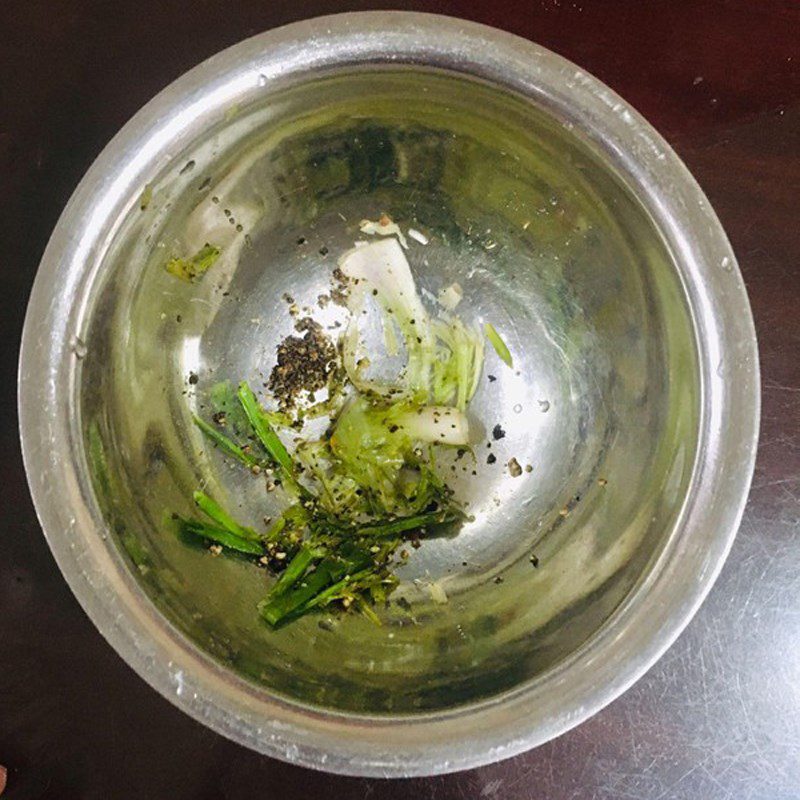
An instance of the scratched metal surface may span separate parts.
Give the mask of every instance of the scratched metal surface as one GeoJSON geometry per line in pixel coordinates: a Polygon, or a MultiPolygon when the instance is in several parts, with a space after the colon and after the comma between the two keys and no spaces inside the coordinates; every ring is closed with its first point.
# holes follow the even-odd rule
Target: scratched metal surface
{"type": "Polygon", "coordinates": [[[0,424],[0,498],[5,511],[0,542],[0,763],[9,768],[8,798],[203,800],[260,797],[288,800],[323,795],[341,800],[412,798],[424,800],[489,799],[796,800],[800,797],[800,231],[797,219],[800,167],[800,6],[794,2],[698,0],[646,5],[637,0],[515,2],[511,0],[395,2],[388,5],[462,15],[525,35],[583,65],[641,110],[667,137],[700,181],[729,233],[748,285],[760,340],[764,396],[761,444],[752,494],[742,527],[721,577],[694,621],[658,665],[625,695],[587,723],[536,751],[497,765],[452,776],[393,782],[332,777],[271,761],[231,744],[183,716],[137,678],[103,642],[70,594],[43,541],[28,497],[16,442],[13,377],[25,298],[47,237],[65,200],[98,150],[145,100],[187,68],[213,52],[259,30],[305,16],[380,4],[315,0],[269,3],[208,0],[183,7],[144,1],[124,7],[95,0],[34,1],[0,8],[5,44],[0,56],[0,85],[6,90],[0,133],[0,243],[2,250],[0,424]]]}

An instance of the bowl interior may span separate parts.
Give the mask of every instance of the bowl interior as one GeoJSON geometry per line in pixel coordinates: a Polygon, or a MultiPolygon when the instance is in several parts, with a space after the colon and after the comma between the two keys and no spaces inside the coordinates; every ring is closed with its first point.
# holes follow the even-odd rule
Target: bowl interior
{"type": "Polygon", "coordinates": [[[672,257],[643,207],[587,139],[529,102],[480,82],[443,72],[405,67],[342,70],[265,95],[249,105],[230,109],[214,126],[188,142],[152,180],[116,232],[88,301],[85,345],[77,389],[85,450],[97,501],[135,576],[160,611],[197,646],[266,690],[311,705],[372,714],[432,711],[469,703],[535,679],[586,643],[646,574],[681,510],[696,453],[701,396],[693,325],[672,257]],[[433,293],[456,280],[464,288],[461,316],[495,324],[514,355],[514,369],[506,368],[490,349],[471,415],[479,430],[474,459],[440,465],[474,517],[457,535],[426,541],[399,572],[403,582],[377,626],[360,616],[312,616],[275,633],[260,622],[255,606],[269,587],[268,574],[236,558],[218,557],[175,538],[167,521],[171,511],[192,514],[191,493],[202,485],[244,521],[255,524],[279,511],[284,499],[207,447],[190,418],[206,411],[210,388],[223,379],[263,386],[275,359],[275,345],[293,329],[284,293],[333,328],[344,312],[333,304],[320,309],[316,298],[328,291],[337,256],[359,239],[358,222],[384,213],[430,238],[426,246],[411,239],[408,257],[420,286],[433,293]],[[197,252],[207,241],[221,248],[221,258],[198,284],[185,283],[165,271],[168,258],[197,252]],[[513,457],[533,470],[513,478],[505,464],[513,457]],[[427,587],[436,581],[449,601],[435,604],[427,587]],[[500,441],[490,434],[496,423],[507,433],[500,441]]]}

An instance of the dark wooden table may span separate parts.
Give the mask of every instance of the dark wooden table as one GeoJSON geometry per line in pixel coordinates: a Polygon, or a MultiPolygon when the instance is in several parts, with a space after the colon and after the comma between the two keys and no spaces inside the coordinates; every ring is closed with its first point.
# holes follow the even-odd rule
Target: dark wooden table
{"type": "Polygon", "coordinates": [[[6,0],[0,8],[0,269],[1,426],[0,494],[4,520],[0,534],[0,763],[9,767],[7,797],[97,800],[217,800],[221,798],[362,798],[497,799],[786,800],[800,799],[800,3],[796,0],[437,0],[380,4],[323,0],[195,0],[191,2],[86,0],[6,0]],[[452,776],[389,782],[326,776],[260,757],[199,726],[146,686],[105,643],[73,599],[45,545],[29,498],[17,443],[14,374],[25,303],[39,258],[62,206],[98,151],[145,101],[188,68],[220,49],[272,26],[321,13],[379,7],[412,8],[467,17],[526,36],[578,63],[622,94],[664,134],[700,181],[732,239],[750,294],[760,339],[763,382],[763,419],[757,471],[746,516],[727,565],[700,614],[659,664],[629,692],[586,724],[534,752],[500,764],[452,776]]]}

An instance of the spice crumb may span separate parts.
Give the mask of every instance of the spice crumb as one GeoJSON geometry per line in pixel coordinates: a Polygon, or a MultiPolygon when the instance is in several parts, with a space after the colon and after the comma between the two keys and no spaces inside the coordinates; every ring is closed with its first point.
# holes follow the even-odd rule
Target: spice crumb
{"type": "Polygon", "coordinates": [[[519,477],[522,473],[522,468],[515,457],[512,457],[507,464],[509,472],[512,477],[519,477]]]}
{"type": "Polygon", "coordinates": [[[494,426],[492,433],[494,439],[499,440],[505,437],[507,433],[503,429],[499,423],[494,426]]]}
{"type": "Polygon", "coordinates": [[[293,408],[299,395],[303,390],[312,393],[326,387],[337,356],[335,347],[329,338],[324,334],[320,325],[309,317],[304,317],[295,324],[296,331],[304,333],[303,337],[293,336],[286,337],[277,348],[277,362],[271,373],[269,381],[269,389],[275,396],[282,410],[293,408]]]}
{"type": "Polygon", "coordinates": [[[497,460],[496,456],[492,453],[491,452],[487,458],[487,464],[494,464],[497,460]]]}

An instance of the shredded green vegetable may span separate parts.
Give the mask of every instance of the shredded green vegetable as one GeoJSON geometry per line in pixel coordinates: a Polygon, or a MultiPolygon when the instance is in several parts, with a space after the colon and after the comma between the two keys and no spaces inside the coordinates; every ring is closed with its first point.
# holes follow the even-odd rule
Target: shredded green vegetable
{"type": "Polygon", "coordinates": [[[513,360],[510,352],[504,341],[491,323],[485,323],[484,328],[487,337],[497,354],[506,365],[513,369],[513,360]]]}

